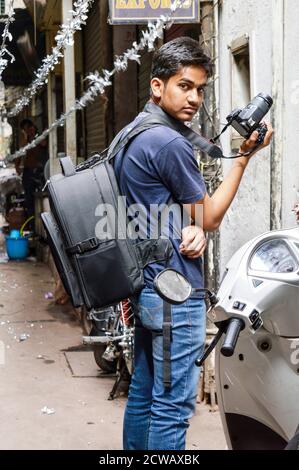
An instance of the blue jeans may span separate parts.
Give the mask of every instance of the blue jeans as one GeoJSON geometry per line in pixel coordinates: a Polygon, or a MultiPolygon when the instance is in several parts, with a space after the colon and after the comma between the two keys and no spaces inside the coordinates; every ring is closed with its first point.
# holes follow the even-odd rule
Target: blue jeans
{"type": "Polygon", "coordinates": [[[205,302],[201,299],[190,299],[184,304],[171,307],[172,311],[171,375],[171,391],[165,391],[163,381],[163,337],[154,332],[162,329],[163,315],[163,301],[152,289],[144,288],[139,298],[139,313],[136,319],[135,334],[135,366],[129,391],[129,395],[124,420],[124,430],[123,437],[125,450],[184,450],[186,433],[189,426],[188,420],[194,414],[200,369],[195,364],[195,360],[203,353],[205,337],[205,302]]]}

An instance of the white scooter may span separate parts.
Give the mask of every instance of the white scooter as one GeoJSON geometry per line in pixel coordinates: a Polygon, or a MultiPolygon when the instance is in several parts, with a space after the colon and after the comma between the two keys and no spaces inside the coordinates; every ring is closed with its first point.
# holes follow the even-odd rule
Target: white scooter
{"type": "MultiPolygon", "coordinates": [[[[216,379],[218,403],[228,448],[234,450],[277,450],[284,449],[299,450],[299,348],[299,227],[289,230],[269,232],[253,239],[236,252],[227,265],[217,297],[204,288],[211,305],[208,315],[218,328],[218,333],[202,357],[196,362],[199,367],[216,345],[216,379]]],[[[157,276],[155,287],[161,297],[171,303],[183,303],[193,290],[187,280],[177,272],[167,269],[157,276]]]]}
{"type": "Polygon", "coordinates": [[[219,300],[214,308],[210,309],[209,317],[220,329],[214,344],[220,339],[216,349],[216,377],[218,402],[228,447],[233,450],[284,449],[298,449],[299,443],[298,427],[299,417],[299,228],[270,232],[253,239],[236,252],[227,265],[217,296],[219,300]]]}

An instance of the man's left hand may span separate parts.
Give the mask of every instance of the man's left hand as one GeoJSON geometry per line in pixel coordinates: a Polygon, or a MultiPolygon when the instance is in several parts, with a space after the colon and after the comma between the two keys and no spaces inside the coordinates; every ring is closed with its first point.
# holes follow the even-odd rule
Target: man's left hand
{"type": "Polygon", "coordinates": [[[259,135],[257,131],[253,132],[248,140],[244,141],[240,148],[240,152],[243,153],[252,152],[252,153],[249,158],[263,148],[264,148],[270,145],[273,135],[274,131],[272,126],[271,123],[262,122],[267,126],[267,132],[264,138],[264,139],[263,143],[257,146],[257,140],[259,135]]]}
{"type": "Polygon", "coordinates": [[[203,253],[205,249],[206,245],[206,239],[203,231],[201,227],[195,226],[187,226],[182,231],[182,242],[180,246],[180,253],[185,256],[191,259],[195,259],[200,257],[203,253]]]}

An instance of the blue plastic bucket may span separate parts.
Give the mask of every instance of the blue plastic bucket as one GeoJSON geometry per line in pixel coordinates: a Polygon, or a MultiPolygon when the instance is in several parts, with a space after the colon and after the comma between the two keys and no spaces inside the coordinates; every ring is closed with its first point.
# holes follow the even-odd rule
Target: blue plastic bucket
{"type": "Polygon", "coordinates": [[[6,238],[6,249],[8,257],[13,260],[19,260],[24,259],[28,256],[29,250],[29,241],[27,237],[21,237],[17,238],[8,236],[4,238],[6,238]]]}
{"type": "Polygon", "coordinates": [[[15,229],[14,229],[10,231],[9,237],[16,239],[14,238],[20,238],[21,236],[21,234],[19,230],[15,229]]]}

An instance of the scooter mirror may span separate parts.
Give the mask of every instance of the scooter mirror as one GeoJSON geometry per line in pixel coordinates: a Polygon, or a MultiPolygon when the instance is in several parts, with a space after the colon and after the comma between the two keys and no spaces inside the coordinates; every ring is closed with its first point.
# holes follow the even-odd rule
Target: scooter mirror
{"type": "Polygon", "coordinates": [[[164,270],[157,275],[154,280],[154,287],[159,296],[164,300],[171,304],[175,305],[183,303],[189,298],[192,292],[192,287],[188,280],[181,274],[177,271],[169,268],[164,270]]]}

